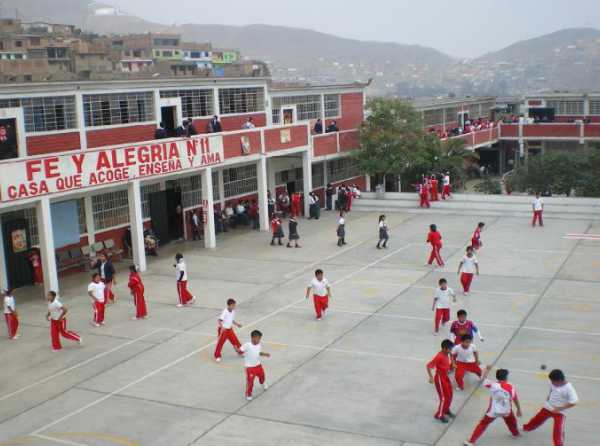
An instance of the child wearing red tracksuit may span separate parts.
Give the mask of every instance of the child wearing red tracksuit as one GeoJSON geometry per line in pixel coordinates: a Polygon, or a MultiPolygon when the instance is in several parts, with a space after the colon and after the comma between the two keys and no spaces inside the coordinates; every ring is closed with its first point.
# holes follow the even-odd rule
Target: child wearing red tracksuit
{"type": "Polygon", "coordinates": [[[450,333],[454,335],[454,341],[456,345],[460,344],[462,342],[462,338],[466,335],[470,335],[473,340],[476,333],[482,343],[484,339],[478,327],[471,321],[467,319],[467,313],[463,308],[457,312],[457,320],[451,324],[450,333]]]}
{"type": "Polygon", "coordinates": [[[246,376],[246,388],[245,395],[247,400],[251,402],[254,381],[257,377],[264,390],[268,390],[268,386],[266,383],[264,370],[261,364],[260,357],[270,357],[270,353],[262,352],[261,338],[262,340],[262,334],[258,329],[251,332],[251,342],[248,342],[241,346],[239,350],[244,357],[246,376]]]}
{"type": "Polygon", "coordinates": [[[431,243],[432,249],[427,265],[431,265],[435,259],[439,266],[444,266],[444,262],[441,256],[442,242],[442,237],[435,224],[430,224],[430,231],[427,236],[426,243],[431,243]]]}
{"type": "Polygon", "coordinates": [[[449,357],[450,352],[454,344],[447,339],[441,342],[441,349],[431,361],[426,365],[426,369],[430,383],[434,384],[439,398],[439,405],[434,417],[444,423],[448,423],[448,417],[454,418],[454,414],[450,411],[453,396],[452,385],[448,375],[452,367],[449,357]],[[435,377],[432,373],[432,369],[435,369],[435,377]]]}
{"type": "Polygon", "coordinates": [[[420,207],[423,208],[430,208],[429,197],[429,190],[427,181],[426,179],[419,185],[420,207]]]}
{"type": "Polygon", "coordinates": [[[136,315],[132,318],[133,320],[144,319],[148,319],[147,308],[144,294],[145,288],[140,275],[135,265],[130,265],[130,273],[128,282],[128,286],[133,297],[134,303],[136,310],[136,315]]]}
{"type": "Polygon", "coordinates": [[[474,275],[479,275],[479,267],[477,258],[474,254],[474,250],[472,246],[466,247],[466,255],[462,259],[458,267],[458,272],[463,289],[463,294],[468,296],[470,289],[474,275]]]}
{"type": "Polygon", "coordinates": [[[308,299],[312,289],[315,312],[317,320],[321,320],[329,306],[329,300],[331,297],[331,289],[326,278],[323,277],[323,272],[320,268],[315,271],[315,278],[312,279],[307,288],[306,293],[306,299],[308,299]]]}
{"type": "Polygon", "coordinates": [[[471,245],[475,251],[482,247],[481,234],[482,230],[484,229],[485,223],[481,222],[479,222],[477,227],[474,232],[471,239],[471,245]]]}
{"type": "Polygon", "coordinates": [[[451,352],[452,363],[455,370],[455,379],[457,386],[457,390],[464,390],[464,377],[467,372],[475,374],[481,379],[482,373],[479,357],[476,347],[472,342],[472,336],[467,334],[463,336],[460,344],[454,346],[451,352]]]}
{"type": "Polygon", "coordinates": [[[235,313],[236,301],[231,298],[227,300],[227,307],[222,312],[218,320],[218,341],[215,349],[214,356],[216,361],[220,362],[222,359],[221,355],[222,349],[226,341],[229,341],[234,347],[236,351],[240,352],[241,343],[239,341],[233,329],[234,325],[239,328],[243,326],[235,321],[235,313]]]}
{"type": "Polygon", "coordinates": [[[16,310],[16,304],[12,288],[8,288],[4,294],[4,314],[7,326],[9,340],[15,340],[19,338],[18,329],[19,325],[19,321],[18,314],[16,310]]]}
{"type": "Polygon", "coordinates": [[[67,339],[77,342],[81,345],[82,339],[78,334],[66,329],[66,315],[68,310],[59,300],[56,292],[50,291],[47,296],[48,306],[47,319],[50,323],[50,329],[52,348],[55,352],[62,349],[60,338],[61,336],[67,339]]]}
{"type": "Polygon", "coordinates": [[[175,307],[181,307],[192,304],[196,301],[196,297],[187,289],[188,283],[187,269],[186,264],[181,253],[176,253],[175,258],[176,263],[174,266],[176,269],[177,291],[178,295],[178,302],[175,307]]]}
{"type": "Polygon", "coordinates": [[[92,277],[92,282],[88,286],[88,294],[92,300],[93,314],[93,319],[92,324],[97,327],[104,325],[106,297],[105,290],[106,285],[101,281],[101,277],[99,273],[95,273],[92,277]]]}
{"type": "Polygon", "coordinates": [[[524,431],[529,432],[535,430],[551,418],[554,420],[553,434],[553,442],[554,446],[564,446],[565,442],[565,417],[564,412],[577,404],[578,400],[577,394],[573,386],[567,381],[563,372],[557,369],[550,372],[549,377],[551,384],[550,392],[542,409],[527,423],[523,427],[524,431]]]}
{"type": "Polygon", "coordinates": [[[446,279],[443,278],[439,280],[439,287],[435,293],[432,305],[432,311],[435,311],[434,316],[434,328],[435,326],[434,335],[438,336],[440,324],[445,325],[450,319],[450,302],[451,298],[456,303],[456,297],[454,291],[448,287],[446,279]]]}
{"type": "Polygon", "coordinates": [[[487,412],[475,428],[469,440],[464,442],[464,446],[473,446],[483,434],[489,425],[498,418],[502,418],[513,436],[518,438],[519,432],[513,408],[513,402],[516,408],[516,416],[521,418],[521,410],[519,400],[515,389],[513,385],[507,381],[509,373],[507,369],[499,369],[496,373],[496,383],[487,379],[491,366],[487,366],[483,377],[484,381],[484,387],[488,389],[491,394],[487,412]]]}

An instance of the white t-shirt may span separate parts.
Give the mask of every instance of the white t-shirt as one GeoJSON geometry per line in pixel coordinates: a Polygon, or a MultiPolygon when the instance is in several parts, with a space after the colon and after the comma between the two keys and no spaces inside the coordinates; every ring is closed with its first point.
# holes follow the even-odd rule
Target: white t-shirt
{"type": "Polygon", "coordinates": [[[6,295],[4,298],[4,314],[9,314],[15,311],[15,299],[14,297],[10,295],[6,295]]]}
{"type": "Polygon", "coordinates": [[[478,264],[478,261],[476,256],[469,257],[465,255],[462,260],[462,272],[466,273],[475,274],[476,272],[476,264],[478,264]]]}
{"type": "Polygon", "coordinates": [[[177,264],[176,265],[176,280],[180,280],[181,273],[183,272],[183,275],[181,279],[183,281],[187,281],[187,274],[186,265],[184,260],[179,260],[177,264]]]}
{"type": "Polygon", "coordinates": [[[342,217],[340,217],[338,221],[338,224],[341,225],[345,225],[345,219],[342,217]]]}
{"type": "Polygon", "coordinates": [[[240,350],[244,353],[244,359],[245,367],[254,367],[260,365],[260,355],[262,348],[261,344],[254,345],[250,341],[241,346],[240,350]]]}
{"type": "Polygon", "coordinates": [[[549,410],[553,410],[558,407],[566,405],[567,403],[574,404],[578,402],[578,397],[574,387],[568,382],[562,386],[555,386],[551,384],[551,387],[549,395],[545,404],[545,408],[549,410]]]}
{"type": "Polygon", "coordinates": [[[195,227],[196,225],[196,227],[200,225],[200,220],[197,214],[194,213],[192,216],[192,220],[195,227]]]}
{"type": "Polygon", "coordinates": [[[312,288],[313,292],[314,295],[321,296],[326,296],[328,295],[327,290],[328,285],[329,287],[329,281],[325,278],[321,281],[320,282],[317,278],[313,278],[309,284],[309,288],[312,288]]]}
{"type": "Polygon", "coordinates": [[[48,310],[50,313],[50,318],[53,320],[59,320],[62,315],[63,304],[59,301],[58,297],[53,300],[55,301],[48,304],[48,310]]]}
{"type": "Polygon", "coordinates": [[[474,344],[471,343],[467,349],[463,348],[461,344],[455,346],[452,350],[452,355],[456,357],[456,361],[466,363],[473,363],[476,361],[475,357],[475,353],[477,350],[474,344]]]}
{"type": "Polygon", "coordinates": [[[533,208],[535,211],[539,211],[543,210],[543,206],[544,202],[543,203],[543,198],[539,197],[541,198],[538,198],[534,199],[533,204],[533,208]]]}
{"type": "Polygon", "coordinates": [[[450,177],[449,175],[445,175],[443,178],[443,185],[450,185],[450,177]]]}
{"type": "Polygon", "coordinates": [[[440,288],[437,289],[435,295],[436,302],[435,303],[435,309],[449,309],[450,305],[451,297],[455,296],[454,292],[451,288],[447,287],[445,291],[440,288]]]}
{"type": "Polygon", "coordinates": [[[219,318],[222,322],[222,328],[227,329],[231,329],[233,325],[233,321],[235,320],[235,310],[231,311],[229,311],[226,307],[221,314],[219,318]]]}
{"type": "Polygon", "coordinates": [[[91,282],[88,287],[88,292],[92,292],[93,295],[95,299],[96,300],[102,303],[105,299],[104,296],[105,284],[101,282],[97,283],[95,282],[91,282]]]}
{"type": "Polygon", "coordinates": [[[496,382],[486,379],[483,386],[490,390],[491,395],[489,408],[486,414],[489,417],[493,418],[506,416],[512,412],[512,401],[516,399],[517,397],[515,388],[509,382],[496,382]]]}
{"type": "Polygon", "coordinates": [[[380,223],[379,221],[379,228],[382,229],[387,229],[387,223],[385,221],[381,221],[380,223]]]}

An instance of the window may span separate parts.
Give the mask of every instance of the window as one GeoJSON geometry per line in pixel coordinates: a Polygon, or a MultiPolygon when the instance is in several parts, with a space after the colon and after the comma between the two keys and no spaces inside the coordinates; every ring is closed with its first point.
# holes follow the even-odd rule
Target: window
{"type": "Polygon", "coordinates": [[[141,50],[133,50],[132,55],[133,53],[133,57],[137,58],[141,58],[142,57],[142,53],[141,50]]]}
{"type": "Polygon", "coordinates": [[[22,41],[15,41],[15,46],[17,47],[21,47],[23,46],[22,41]]]}
{"type": "Polygon", "coordinates": [[[162,52],[162,56],[165,57],[171,57],[173,56],[173,52],[169,50],[165,50],[162,52]]]}
{"type": "Polygon", "coordinates": [[[450,108],[446,108],[445,111],[445,121],[448,125],[448,123],[456,122],[458,118],[458,108],[456,107],[452,107],[450,108]]]}
{"type": "Polygon", "coordinates": [[[21,104],[19,99],[0,99],[0,109],[5,108],[16,108],[20,107],[21,104]]]}
{"type": "Polygon", "coordinates": [[[213,90],[207,89],[200,89],[198,90],[183,90],[161,91],[160,94],[161,98],[170,98],[181,97],[182,109],[183,118],[189,118],[209,116],[214,114],[213,90]]]}
{"type": "Polygon", "coordinates": [[[469,111],[468,111],[470,119],[477,119],[482,116],[481,115],[481,105],[479,104],[472,104],[468,106],[469,111]]]}
{"type": "Polygon", "coordinates": [[[582,100],[578,101],[558,100],[547,100],[547,108],[554,108],[556,115],[567,115],[576,116],[583,115],[584,104],[582,100]]]}
{"type": "Polygon", "coordinates": [[[150,194],[160,191],[160,183],[156,183],[154,184],[142,185],[140,189],[142,208],[142,216],[144,219],[148,219],[151,217],[150,208],[150,194]]]}
{"type": "Polygon", "coordinates": [[[434,109],[432,110],[425,110],[423,113],[423,124],[427,127],[435,125],[442,124],[443,122],[443,109],[434,109]]]}
{"type": "Polygon", "coordinates": [[[39,46],[41,43],[41,38],[39,37],[31,37],[30,40],[30,44],[33,46],[39,46]]]}
{"type": "Polygon", "coordinates": [[[263,111],[264,109],[264,90],[261,86],[254,88],[231,88],[219,89],[219,101],[221,114],[248,113],[263,111]]]}
{"type": "Polygon", "coordinates": [[[127,191],[122,191],[117,191],[95,196],[92,197],[92,204],[94,220],[94,225],[97,231],[129,223],[129,211],[127,191]]]}
{"type": "Polygon", "coordinates": [[[201,175],[196,175],[194,176],[168,181],[167,186],[168,189],[180,189],[182,194],[182,204],[183,208],[197,207],[202,204],[202,190],[201,175]]]}
{"type": "Polygon", "coordinates": [[[62,96],[58,97],[28,98],[19,99],[20,104],[23,108],[25,123],[26,132],[43,132],[69,129],[73,129],[77,127],[75,98],[71,96],[62,96]]]}
{"type": "Polygon", "coordinates": [[[154,41],[154,45],[161,46],[178,46],[179,44],[179,39],[175,38],[155,38],[154,41]]]}
{"type": "Polygon", "coordinates": [[[154,120],[154,100],[152,92],[143,92],[139,93],[108,94],[98,95],[85,95],[83,98],[85,122],[87,127],[103,126],[152,121],[154,120]]]}
{"type": "Polygon", "coordinates": [[[600,115],[600,100],[590,100],[590,109],[589,113],[592,115],[600,115]]]}
{"type": "Polygon", "coordinates": [[[321,99],[320,95],[303,95],[297,96],[274,97],[272,100],[273,124],[280,124],[280,113],[283,106],[295,105],[297,110],[297,118],[299,121],[314,120],[321,117],[321,99]]]}
{"type": "Polygon", "coordinates": [[[340,94],[324,94],[325,110],[325,118],[333,118],[341,116],[340,109],[340,94]]]}
{"type": "Polygon", "coordinates": [[[361,175],[360,169],[358,163],[355,159],[351,158],[342,158],[329,161],[327,165],[328,173],[328,182],[336,182],[356,177],[361,175]]]}
{"type": "Polygon", "coordinates": [[[247,165],[242,167],[226,169],[223,170],[223,176],[225,196],[224,198],[229,198],[237,196],[256,192],[258,188],[257,185],[257,174],[256,165],[247,165]]]}
{"type": "Polygon", "coordinates": [[[324,186],[324,167],[323,163],[314,163],[316,164],[312,164],[312,185],[313,189],[319,188],[324,186]]]}

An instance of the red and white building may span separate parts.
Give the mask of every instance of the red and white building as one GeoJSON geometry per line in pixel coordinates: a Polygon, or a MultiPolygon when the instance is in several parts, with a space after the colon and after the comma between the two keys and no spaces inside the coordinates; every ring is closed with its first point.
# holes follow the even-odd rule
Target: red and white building
{"type": "Polygon", "coordinates": [[[358,146],[358,127],[363,120],[365,84],[306,87],[276,87],[266,78],[244,78],[155,79],[151,80],[14,84],[0,87],[0,285],[23,286],[32,281],[28,257],[31,248],[37,247],[41,253],[45,290],[59,290],[59,273],[84,264],[86,257],[102,250],[120,251],[126,230],[131,230],[131,245],[134,261],[143,271],[146,267],[143,230],[152,224],[163,241],[169,239],[175,205],[180,205],[185,212],[184,225],[189,231],[190,211],[202,209],[204,219],[204,243],[208,249],[216,246],[214,212],[243,199],[256,199],[259,204],[261,230],[268,231],[267,190],[277,196],[281,190],[303,191],[307,207],[309,191],[317,191],[324,202],[325,184],[354,183],[365,189],[365,179],[347,153],[358,146]],[[195,137],[154,140],[156,129],[161,121],[171,130],[190,118],[199,134],[195,137]],[[312,129],[318,117],[326,123],[336,120],[340,132],[314,135],[312,129]],[[223,133],[207,133],[207,124],[213,115],[220,116],[223,133]],[[241,129],[250,116],[256,128],[241,129]]]}

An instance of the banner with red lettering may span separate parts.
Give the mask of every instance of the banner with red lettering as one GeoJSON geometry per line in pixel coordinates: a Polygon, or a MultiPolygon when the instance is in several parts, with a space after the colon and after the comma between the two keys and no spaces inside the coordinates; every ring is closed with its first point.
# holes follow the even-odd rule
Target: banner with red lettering
{"type": "Polygon", "coordinates": [[[136,179],[141,179],[219,164],[223,162],[223,143],[222,136],[208,136],[202,135],[180,140],[155,141],[151,144],[143,144],[125,147],[87,150],[21,160],[0,162],[0,201],[4,202],[20,200],[33,197],[108,184],[123,183],[136,179]]]}

